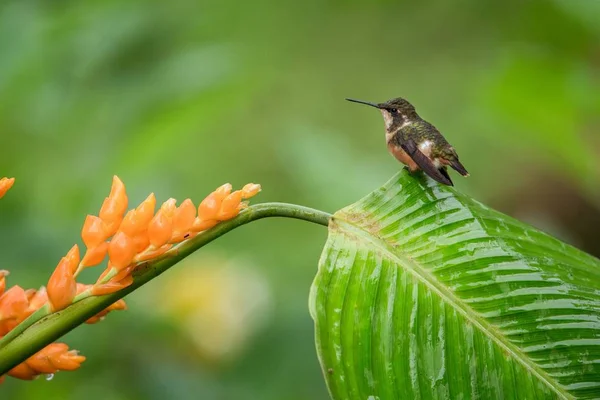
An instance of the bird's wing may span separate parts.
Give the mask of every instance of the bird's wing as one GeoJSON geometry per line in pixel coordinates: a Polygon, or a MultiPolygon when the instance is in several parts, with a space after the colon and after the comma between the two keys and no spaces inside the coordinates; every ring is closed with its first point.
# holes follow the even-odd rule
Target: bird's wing
{"type": "Polygon", "coordinates": [[[447,171],[441,172],[428,157],[419,150],[413,139],[409,139],[400,144],[401,147],[425,173],[438,182],[446,185],[453,186],[453,183],[448,175],[447,171]]]}

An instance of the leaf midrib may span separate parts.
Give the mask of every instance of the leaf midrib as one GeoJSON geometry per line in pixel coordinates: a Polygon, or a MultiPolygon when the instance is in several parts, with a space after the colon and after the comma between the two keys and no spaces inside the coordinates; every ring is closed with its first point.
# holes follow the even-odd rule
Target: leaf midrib
{"type": "Polygon", "coordinates": [[[476,311],[466,304],[449,289],[437,280],[435,276],[408,255],[398,255],[392,251],[393,247],[380,237],[344,219],[342,211],[333,215],[330,225],[330,229],[335,229],[336,224],[345,234],[349,234],[370,244],[369,248],[383,256],[388,257],[403,268],[464,317],[468,321],[476,327],[533,375],[563,399],[568,400],[575,398],[536,364],[531,361],[518,347],[507,340],[498,329],[481,317],[476,311]]]}

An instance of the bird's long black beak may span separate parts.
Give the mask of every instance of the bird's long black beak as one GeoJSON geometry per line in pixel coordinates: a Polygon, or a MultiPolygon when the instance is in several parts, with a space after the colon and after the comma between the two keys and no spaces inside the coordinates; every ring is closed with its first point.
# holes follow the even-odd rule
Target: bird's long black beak
{"type": "Polygon", "coordinates": [[[365,101],[359,100],[354,99],[346,98],[347,101],[354,102],[356,103],[368,105],[379,109],[382,108],[377,104],[365,101]]]}

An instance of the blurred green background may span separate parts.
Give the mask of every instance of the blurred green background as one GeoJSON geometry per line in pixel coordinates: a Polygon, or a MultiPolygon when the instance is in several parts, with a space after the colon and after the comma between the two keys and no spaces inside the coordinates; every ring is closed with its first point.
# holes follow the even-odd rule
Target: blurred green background
{"type": "MultiPolygon", "coordinates": [[[[358,199],[388,180],[401,167],[385,150],[381,116],[374,110],[345,102],[344,96],[380,102],[399,95],[412,101],[424,118],[434,123],[456,147],[472,176],[465,180],[454,174],[457,188],[494,207],[545,230],[593,254],[599,255],[600,209],[600,2],[594,0],[420,1],[198,1],[19,1],[0,4],[0,176],[17,176],[15,187],[0,203],[0,267],[11,271],[9,283],[33,288],[45,283],[54,265],[78,238],[86,214],[97,212],[115,173],[125,181],[133,205],[154,191],[162,202],[169,197],[199,201],[219,184],[257,182],[264,186],[256,201],[288,201],[332,212],[358,199]]],[[[79,327],[64,340],[89,358],[80,371],[59,374],[51,381],[26,382],[9,379],[0,387],[1,399],[327,399],[327,395],[314,349],[313,326],[307,307],[308,291],[327,232],[324,228],[294,220],[264,220],[234,231],[127,298],[130,311],[114,313],[99,325],[79,327]]],[[[85,275],[90,282],[100,270],[85,275]]]]}

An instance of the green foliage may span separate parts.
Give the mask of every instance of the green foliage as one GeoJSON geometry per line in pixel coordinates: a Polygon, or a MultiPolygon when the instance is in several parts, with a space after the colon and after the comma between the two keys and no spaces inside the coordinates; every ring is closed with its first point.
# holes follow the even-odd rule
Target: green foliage
{"type": "MultiPolygon", "coordinates": [[[[439,127],[458,150],[473,176],[456,184],[463,191],[582,247],[582,236],[597,236],[588,211],[577,208],[576,224],[565,226],[552,211],[532,199],[535,209],[516,208],[540,192],[539,184],[555,177],[548,185],[561,194],[550,201],[566,211],[573,208],[572,196],[585,195],[599,210],[600,167],[598,163],[600,106],[597,49],[600,38],[597,0],[488,1],[466,0],[458,6],[446,0],[406,1],[284,1],[184,0],[172,2],[130,0],[44,1],[6,0],[0,6],[0,174],[18,177],[14,193],[0,201],[1,268],[11,269],[10,281],[37,288],[79,235],[84,216],[99,209],[111,176],[116,173],[127,182],[132,201],[140,201],[152,190],[159,199],[197,197],[227,181],[237,184],[253,181],[263,184],[265,199],[293,202],[333,211],[353,202],[399,168],[385,152],[380,116],[373,112],[355,110],[342,99],[351,95],[375,101],[401,95],[415,103],[422,115],[439,127]]],[[[227,263],[243,261],[262,277],[271,292],[271,311],[258,335],[249,335],[244,326],[234,329],[247,339],[237,352],[227,352],[227,359],[211,360],[194,345],[201,335],[189,332],[184,318],[143,312],[160,301],[155,299],[164,279],[127,296],[131,314],[114,315],[105,324],[77,329],[64,340],[88,357],[85,366],[74,374],[58,374],[50,383],[43,380],[26,383],[10,380],[3,384],[1,398],[30,399],[47,398],[99,400],[220,398],[241,400],[320,399],[327,397],[313,349],[313,333],[306,310],[306,292],[325,233],[320,227],[269,219],[225,236],[189,262],[196,268],[207,268],[205,256],[227,263]]],[[[586,251],[598,251],[592,238],[586,251]]],[[[222,307],[218,296],[207,300],[222,307]]]]}
{"type": "Polygon", "coordinates": [[[428,179],[416,179],[402,172],[383,187],[358,202],[337,212],[330,223],[330,233],[311,292],[311,313],[315,321],[318,354],[333,399],[482,399],[597,398],[600,386],[600,261],[539,231],[491,209],[450,188],[441,186],[428,179]]]}

